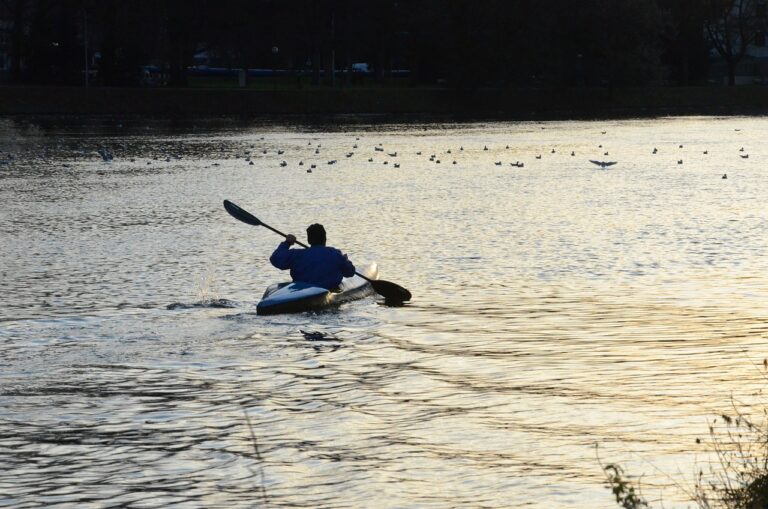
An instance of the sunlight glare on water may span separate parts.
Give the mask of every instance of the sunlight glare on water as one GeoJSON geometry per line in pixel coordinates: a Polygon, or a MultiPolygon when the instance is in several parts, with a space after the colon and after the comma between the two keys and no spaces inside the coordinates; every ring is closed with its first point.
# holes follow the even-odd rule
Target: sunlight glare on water
{"type": "Polygon", "coordinates": [[[615,507],[594,452],[598,443],[602,462],[620,462],[642,479],[649,500],[663,495],[665,507],[686,506],[672,479],[686,483],[708,449],[694,439],[706,436],[708,420],[739,402],[762,401],[768,285],[766,274],[768,118],[694,118],[577,122],[362,124],[256,123],[216,120],[180,123],[105,119],[14,119],[0,122],[0,254],[3,288],[0,313],[0,504],[22,507],[66,506],[217,507],[615,507]],[[302,236],[308,223],[324,223],[331,244],[344,250],[355,263],[377,260],[381,278],[406,286],[415,296],[406,307],[386,307],[372,297],[327,312],[260,317],[254,309],[266,285],[286,279],[267,260],[280,238],[268,230],[234,221],[220,205],[226,197],[277,229],[302,236]],[[104,162],[98,150],[107,148],[115,159],[104,162]],[[603,170],[589,160],[618,162],[603,170]]]}

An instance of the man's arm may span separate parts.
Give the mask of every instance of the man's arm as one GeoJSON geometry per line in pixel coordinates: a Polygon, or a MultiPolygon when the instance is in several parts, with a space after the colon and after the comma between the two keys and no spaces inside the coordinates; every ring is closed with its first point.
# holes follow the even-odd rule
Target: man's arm
{"type": "Polygon", "coordinates": [[[348,258],[346,254],[339,252],[341,256],[341,272],[344,277],[350,277],[354,275],[356,271],[355,267],[352,263],[348,258]]]}
{"type": "Polygon", "coordinates": [[[281,270],[291,269],[292,255],[290,248],[296,240],[294,235],[287,235],[286,240],[278,245],[278,246],[271,256],[270,261],[272,265],[281,270]]]}

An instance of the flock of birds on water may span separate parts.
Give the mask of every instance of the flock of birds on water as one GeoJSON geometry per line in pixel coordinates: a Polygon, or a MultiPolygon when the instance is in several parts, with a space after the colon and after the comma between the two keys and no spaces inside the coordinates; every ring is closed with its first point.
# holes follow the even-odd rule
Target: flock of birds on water
{"type": "MultiPolygon", "coordinates": [[[[104,163],[111,163],[115,158],[114,153],[108,148],[100,147],[96,151],[104,163]]],[[[253,157],[258,155],[254,145],[250,144],[251,150],[246,150],[237,158],[241,158],[250,165],[254,165],[253,157]]],[[[616,160],[589,159],[588,161],[603,170],[618,164],[616,160]]],[[[168,162],[182,160],[182,155],[174,154],[161,157],[155,156],[150,160],[146,161],[146,165],[151,165],[153,161],[164,160],[168,162]]],[[[373,148],[375,153],[385,153],[390,158],[394,159],[398,157],[398,151],[386,151],[382,143],[378,143],[373,148]]],[[[359,148],[360,137],[356,137],[351,151],[345,153],[345,157],[349,159],[356,155],[359,148]]],[[[0,166],[6,166],[12,164],[16,159],[15,154],[9,153],[5,158],[0,159],[0,166]]],[[[449,148],[442,152],[453,165],[457,165],[458,161],[450,156],[454,154],[453,150],[449,148]]],[[[311,140],[306,144],[314,150],[314,155],[320,156],[322,144],[318,143],[314,146],[311,140]]],[[[428,156],[430,163],[441,164],[441,160],[437,153],[433,153],[428,156]]],[[[519,160],[507,163],[512,167],[525,168],[525,163],[519,160]]],[[[749,155],[742,146],[739,150],[739,156],[743,159],[748,159],[749,155]]],[[[312,173],[317,167],[317,163],[310,163],[306,169],[306,173],[312,173]]],[[[272,149],[279,156],[285,155],[285,149],[272,149]]],[[[279,166],[284,167],[290,166],[286,160],[281,159],[279,166]]],[[[326,165],[333,165],[337,163],[336,159],[326,160],[326,165]]],[[[506,165],[502,160],[496,160],[493,165],[498,166],[506,165]]],[[[271,153],[268,149],[261,149],[261,155],[267,155],[271,153]]],[[[655,146],[650,154],[656,155],[660,152],[655,146]]],[[[299,160],[298,167],[305,167],[304,160],[299,160]]],[[[392,167],[400,168],[401,164],[393,161],[392,167]]],[[[461,145],[456,152],[461,153],[466,150],[461,145]]],[[[544,156],[540,153],[534,156],[539,161],[544,156]]],[[[557,148],[551,148],[550,154],[557,154],[557,148]]],[[[569,156],[577,157],[576,152],[572,149],[569,156]]],[[[415,156],[423,156],[423,151],[416,151],[415,156]]],[[[369,157],[366,162],[371,163],[375,162],[373,157],[369,157]]],[[[389,165],[390,160],[384,159],[381,164],[389,165]]],[[[490,150],[486,144],[482,149],[485,153],[490,150]]],[[[69,168],[72,164],[62,163],[62,167],[69,168]]],[[[609,157],[609,151],[605,150],[602,156],[609,157]]],[[[683,158],[676,161],[678,165],[683,165],[683,158]]],[[[137,158],[129,158],[130,162],[135,163],[137,158]]],[[[702,154],[706,155],[710,152],[704,149],[702,154]]],[[[680,144],[677,149],[683,149],[684,145],[680,144]]],[[[726,179],[728,174],[723,174],[721,178],[726,179]]],[[[599,144],[597,149],[603,149],[603,145],[599,144]]],[[[510,146],[506,145],[504,150],[510,150],[510,146]]],[[[212,166],[219,166],[219,163],[212,163],[212,166]]],[[[608,131],[602,131],[601,134],[605,135],[608,131]]],[[[259,141],[264,141],[265,137],[261,137],[259,141]]],[[[219,151],[224,152],[224,146],[219,151]]]]}

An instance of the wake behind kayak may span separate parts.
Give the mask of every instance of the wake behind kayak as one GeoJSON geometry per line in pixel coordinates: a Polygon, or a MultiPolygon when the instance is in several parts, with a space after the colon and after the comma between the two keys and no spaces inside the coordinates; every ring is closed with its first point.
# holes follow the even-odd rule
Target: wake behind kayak
{"type": "MultiPolygon", "coordinates": [[[[356,275],[351,277],[343,279],[337,291],[332,291],[303,282],[278,283],[269,286],[257,306],[257,315],[268,315],[322,310],[335,307],[345,302],[360,299],[375,293],[371,283],[362,277],[356,275]]],[[[376,262],[360,267],[359,272],[369,279],[374,280],[378,279],[378,270],[376,262]]]]}

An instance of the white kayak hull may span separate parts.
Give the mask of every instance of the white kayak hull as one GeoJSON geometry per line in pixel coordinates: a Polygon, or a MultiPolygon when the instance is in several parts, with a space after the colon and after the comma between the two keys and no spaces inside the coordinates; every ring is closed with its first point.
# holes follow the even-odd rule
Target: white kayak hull
{"type": "MultiPolygon", "coordinates": [[[[266,315],[312,311],[316,311],[337,306],[343,303],[363,298],[374,293],[371,283],[357,275],[349,278],[344,278],[337,291],[332,291],[305,283],[299,282],[281,283],[269,285],[257,307],[257,314],[266,315]]],[[[373,280],[378,279],[378,270],[376,262],[358,268],[358,272],[373,280]]]]}

